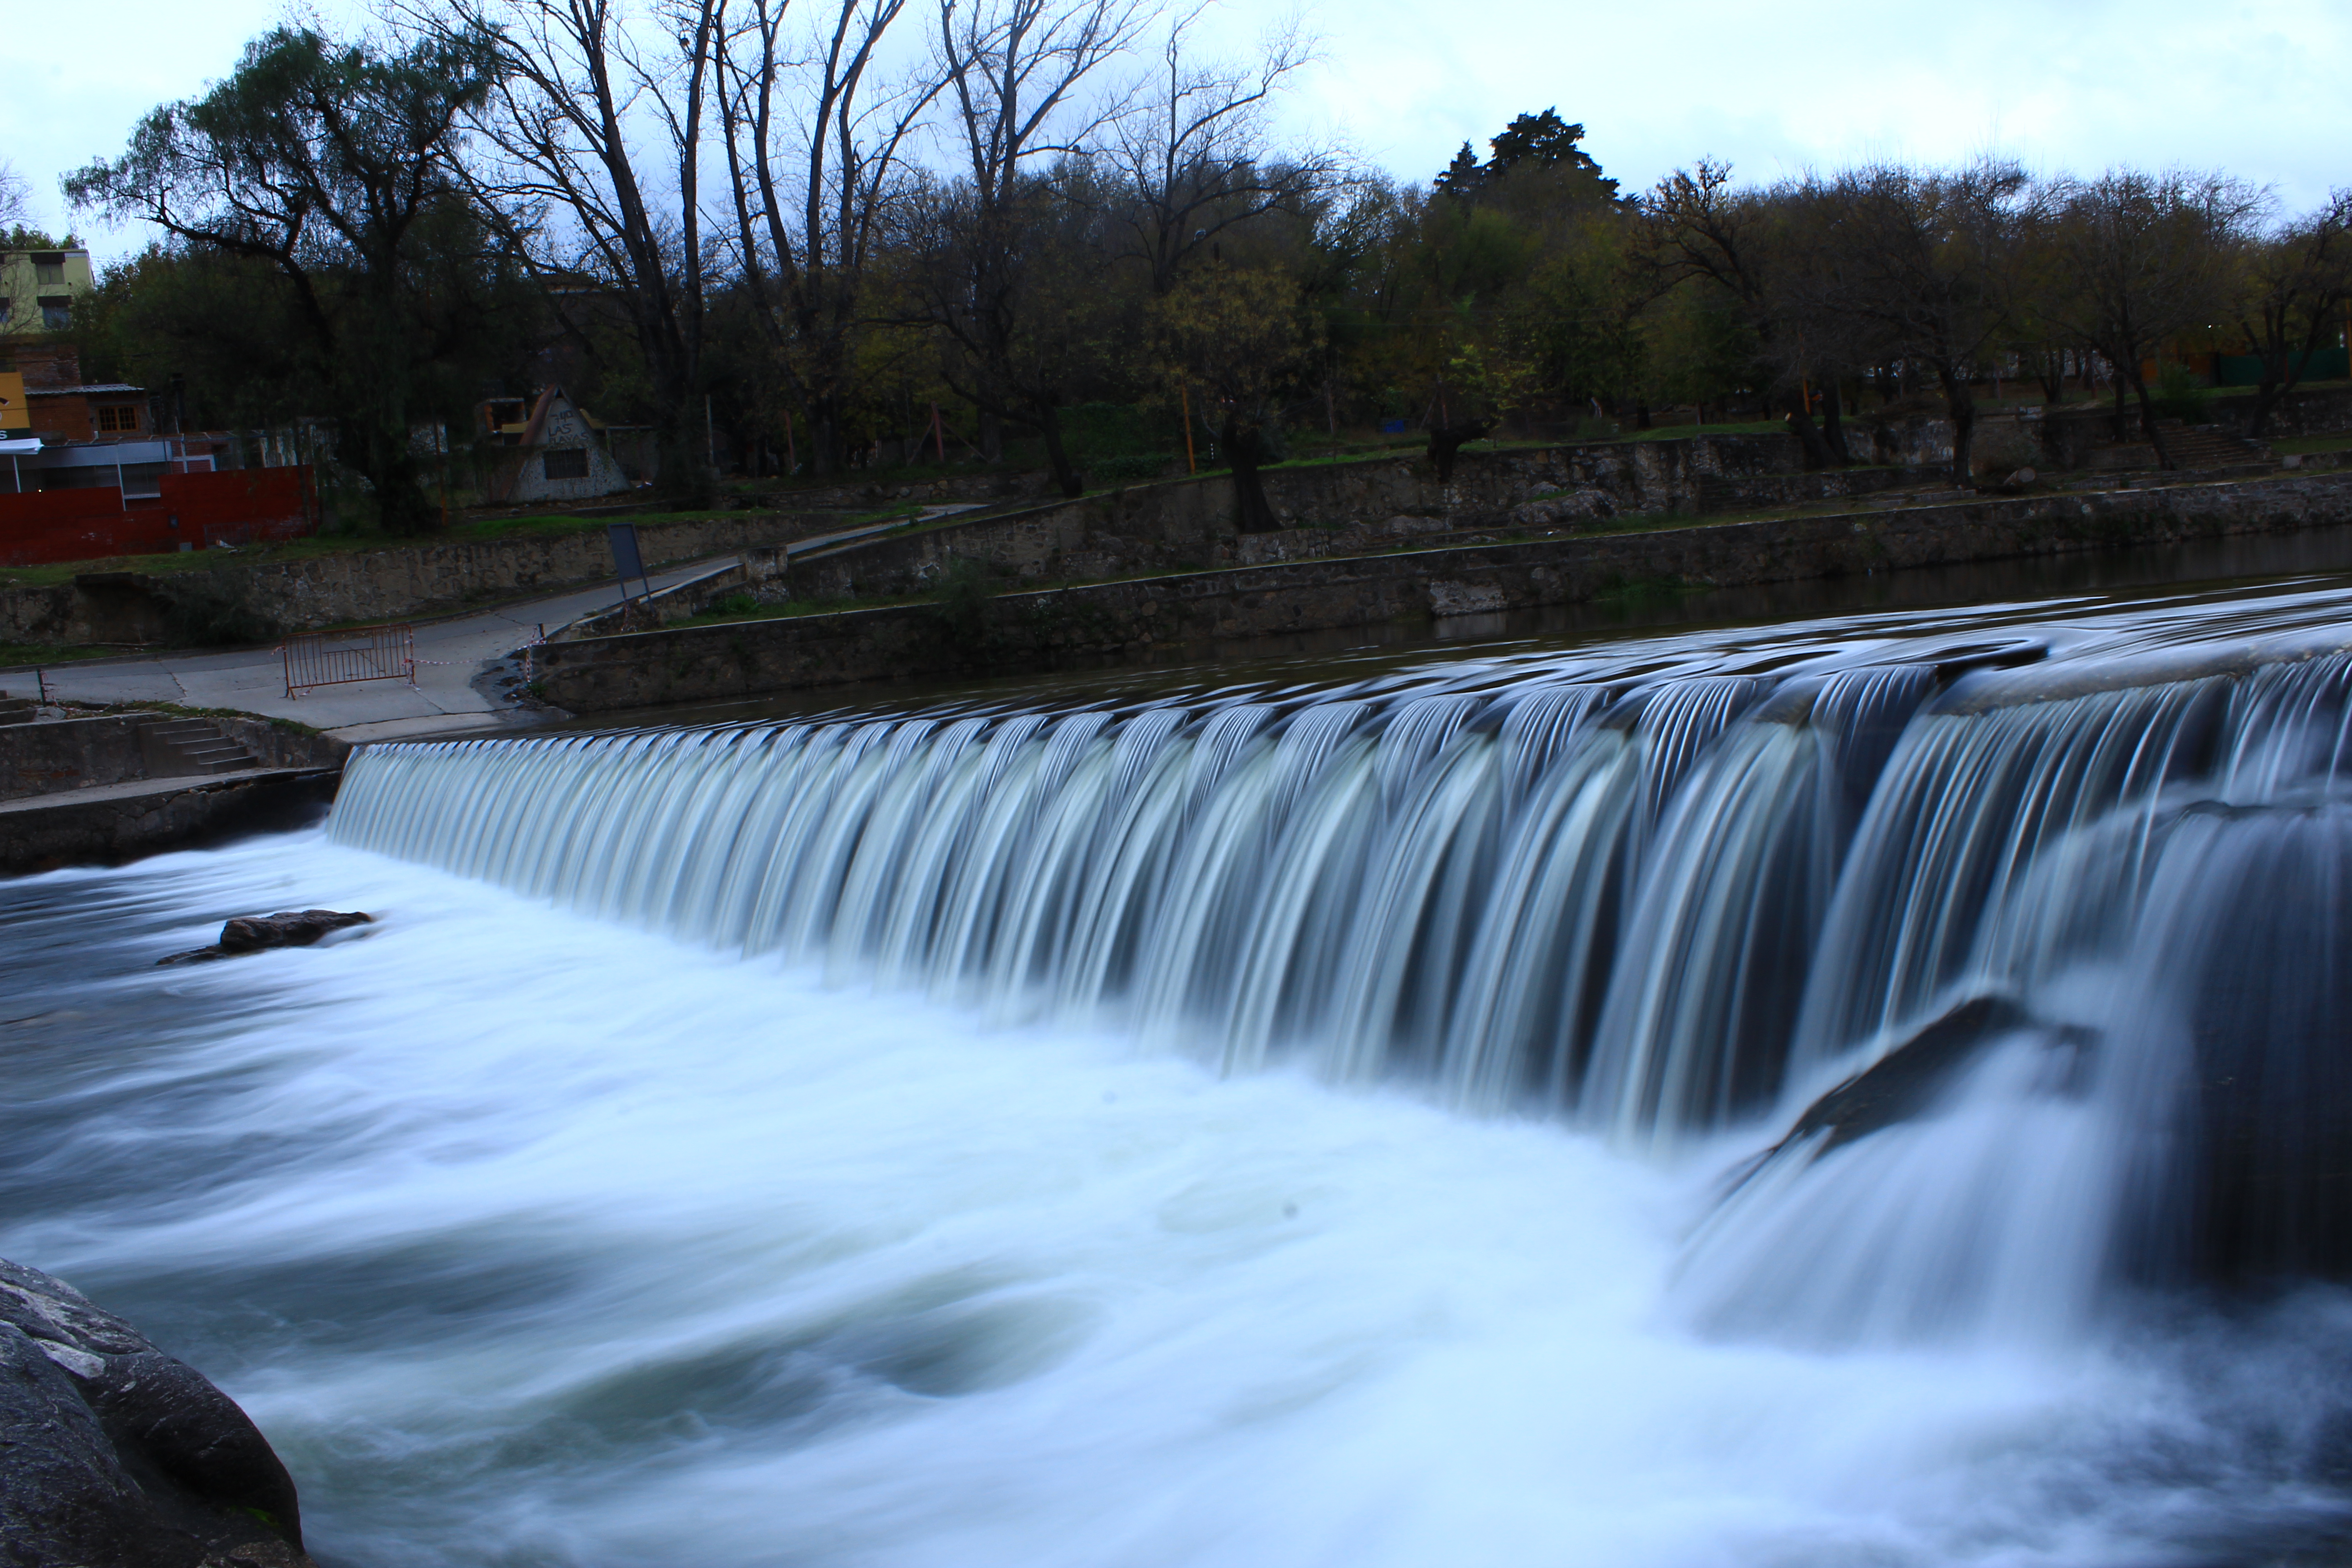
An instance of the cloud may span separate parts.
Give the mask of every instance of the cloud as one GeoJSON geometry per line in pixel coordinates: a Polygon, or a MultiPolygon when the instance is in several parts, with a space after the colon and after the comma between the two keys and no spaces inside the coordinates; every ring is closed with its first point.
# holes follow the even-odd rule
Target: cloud
{"type": "MultiPolygon", "coordinates": [[[[1308,0],[1305,20],[1324,39],[1323,64],[1287,106],[1288,123],[1300,134],[1335,134],[1400,178],[1428,179],[1465,139],[1479,148],[1516,113],[1552,106],[1588,127],[1587,148],[1631,190],[1704,154],[1726,159],[1752,180],[1884,154],[1945,161],[1998,150],[2040,169],[2092,170],[2120,163],[2216,166],[2275,188],[2290,206],[2309,206],[2351,178],[2342,154],[2352,137],[2352,8],[2336,0],[1977,0],[1966,6],[1920,7],[1820,0],[1801,7],[1671,0],[1639,6],[1512,0],[1443,8],[1417,0],[1308,0]]],[[[194,9],[177,0],[117,0],[100,32],[61,45],[52,30],[0,29],[0,67],[11,87],[0,108],[0,148],[32,182],[39,217],[68,219],[56,181],[66,171],[121,148],[139,115],[160,101],[194,95],[231,69],[245,42],[284,15],[278,0],[223,0],[194,9]]],[[[1276,12],[1259,0],[1231,0],[1208,16],[1203,35],[1226,50],[1246,49],[1276,12]]],[[[316,5],[331,26],[363,17],[348,0],[316,5]]],[[[101,253],[121,254],[137,235],[94,236],[101,253]]]]}

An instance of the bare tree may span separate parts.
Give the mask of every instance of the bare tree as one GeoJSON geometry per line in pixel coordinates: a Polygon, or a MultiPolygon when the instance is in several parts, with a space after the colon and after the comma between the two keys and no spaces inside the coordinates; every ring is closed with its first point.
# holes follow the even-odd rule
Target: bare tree
{"type": "Polygon", "coordinates": [[[1924,171],[1889,163],[1863,167],[1810,185],[1823,210],[1822,274],[1832,310],[1870,326],[1877,355],[1933,374],[1942,392],[1954,435],[1951,473],[1955,484],[1969,485],[1976,408],[1971,379],[2002,336],[2019,279],[2021,209],[2032,188],[2022,170],[2011,163],[1985,160],[1954,171],[1924,171]]]}
{"type": "Polygon", "coordinates": [[[1066,326],[1087,279],[1071,270],[1090,248],[1064,245],[1071,226],[1068,204],[1038,165],[1075,154],[1103,123],[1104,110],[1080,97],[1093,77],[1131,44],[1150,15],[1145,0],[979,0],[967,11],[955,0],[940,0],[936,45],[958,174],[933,190],[923,224],[927,316],[949,345],[943,371],[953,388],[980,410],[986,449],[1003,422],[1030,425],[1041,434],[1057,486],[1073,497],[1084,488],[1064,444],[1058,412],[1068,397],[1073,335],[1047,329],[1066,326]]]}
{"type": "Polygon", "coordinates": [[[502,41],[499,87],[475,120],[494,156],[468,170],[480,197],[507,219],[531,258],[550,279],[573,284],[585,276],[622,303],[641,349],[655,401],[664,487],[686,493],[703,488],[707,467],[694,432],[694,403],[699,392],[708,281],[699,199],[703,143],[727,0],[662,0],[640,20],[612,0],[487,0],[457,16],[419,6],[409,18],[433,32],[460,26],[494,29],[502,41]]]}
{"type": "Polygon", "coordinates": [[[20,226],[29,215],[29,184],[11,164],[0,161],[0,226],[20,226]]]}
{"type": "MultiPolygon", "coordinates": [[[[1660,181],[1642,203],[1645,257],[1665,284],[1704,280],[1726,291],[1747,317],[1760,346],[1764,366],[1789,408],[1788,424],[1801,444],[1809,468],[1847,462],[1841,438],[1835,446],[1814,423],[1802,390],[1826,352],[1818,331],[1809,343],[1805,331],[1804,268],[1789,267],[1790,192],[1743,191],[1731,186],[1729,165],[1704,159],[1693,170],[1678,171],[1660,181]]],[[[1836,435],[1835,408],[1832,403],[1831,436],[1836,435]]],[[[1834,395],[1834,379],[1825,388],[1834,395]]]]}
{"type": "Polygon", "coordinates": [[[1168,294],[1188,259],[1216,245],[1225,231],[1276,210],[1301,208],[1339,174],[1339,160],[1327,151],[1277,158],[1269,124],[1271,105],[1286,82],[1309,62],[1312,51],[1294,24],[1276,28],[1247,64],[1203,60],[1190,53],[1190,31],[1206,8],[1202,5],[1178,16],[1169,27],[1157,66],[1127,110],[1108,122],[1100,161],[1108,165],[1118,205],[1114,220],[1132,255],[1145,265],[1153,296],[1168,294]]]}
{"type": "Polygon", "coordinates": [[[2072,289],[2063,310],[2073,336],[2108,361],[2118,378],[2118,405],[2126,387],[2137,397],[2144,434],[2163,467],[2171,468],[2142,367],[2184,333],[2218,322],[2230,306],[2232,269],[2263,203],[2262,194],[2245,182],[2217,173],[2170,171],[2154,174],[2119,168],[2094,179],[2062,181],[2055,193],[2060,206],[2051,242],[2064,260],[2072,289]]]}
{"type": "Polygon", "coordinates": [[[790,397],[810,424],[813,471],[829,474],[841,461],[843,406],[853,381],[860,327],[866,324],[868,275],[886,234],[887,209],[898,194],[901,154],[945,82],[939,73],[892,81],[877,79],[877,54],[908,0],[839,0],[817,30],[809,63],[786,58],[788,0],[745,0],[744,21],[719,40],[718,105],[731,188],[739,261],[756,319],[781,367],[790,397]]]}
{"type": "Polygon", "coordinates": [[[2336,191],[2327,205],[2255,242],[2249,254],[2235,320],[2250,353],[2260,359],[2262,367],[2249,433],[2257,438],[2266,434],[2274,405],[2303,376],[2309,359],[2336,331],[2352,297],[2352,191],[2336,191]]]}

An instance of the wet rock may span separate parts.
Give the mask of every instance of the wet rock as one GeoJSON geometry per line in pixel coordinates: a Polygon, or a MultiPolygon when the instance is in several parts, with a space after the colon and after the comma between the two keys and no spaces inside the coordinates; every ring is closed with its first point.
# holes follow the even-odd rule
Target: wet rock
{"type": "Polygon", "coordinates": [[[162,1352],[130,1324],[47,1274],[0,1259],[0,1561],[12,1568],[118,1564],[175,1568],[306,1568],[294,1483],[261,1434],[234,1402],[193,1369],[162,1352]]]}
{"type": "Polygon", "coordinates": [[[1768,1158],[1788,1149],[1806,1146],[1814,1136],[1826,1131],[1829,1136],[1811,1151],[1817,1155],[1913,1117],[1927,1108],[1985,1043],[2026,1023],[2025,1012],[2011,999],[1990,995],[1968,998],[1926,1026],[1863,1072],[1834,1088],[1810,1106],[1768,1158]]]}
{"type": "Polygon", "coordinates": [[[280,912],[262,917],[235,917],[226,922],[215,945],[173,953],[157,961],[159,966],[202,963],[275,948],[311,945],[333,931],[372,922],[374,918],[365,912],[312,910],[297,912],[280,912]]]}

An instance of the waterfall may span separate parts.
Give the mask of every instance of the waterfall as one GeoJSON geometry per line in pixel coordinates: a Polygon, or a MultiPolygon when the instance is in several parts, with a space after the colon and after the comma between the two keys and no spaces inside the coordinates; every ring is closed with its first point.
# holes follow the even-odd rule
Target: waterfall
{"type": "Polygon", "coordinates": [[[1778,1053],[1848,826],[1842,758],[1927,690],[1930,671],[1907,665],[1819,678],[1759,713],[1780,683],[1745,675],[1669,679],[1624,690],[1555,686],[1491,698],[1449,693],[1354,700],[896,721],[368,749],[355,761],[333,823],[339,839],[473,875],[594,913],[754,953],[772,951],[957,997],[1008,1016],[1050,1007],[1197,1043],[1237,1071],[1299,1054],[1345,1079],[1412,1075],[1465,1106],[1609,1104],[1608,1119],[1666,1136],[1769,1103],[1781,1074],[1750,1060],[1778,1053]],[[1738,905],[1745,934],[1685,942],[1699,908],[1738,905]],[[1658,1092],[1657,1075],[1738,1086],[1658,1092]],[[1721,985],[1730,1002],[1675,1007],[1721,985]],[[1645,961],[1620,961],[1632,932],[1645,961]]]}
{"type": "Polygon", "coordinates": [[[1555,1116],[1663,1155],[1790,1124],[1812,1099],[1861,1074],[1896,1084],[1915,1114],[1871,1131],[1805,1123],[1734,1184],[1687,1258],[1690,1311],[1707,1323],[1772,1320],[1828,1336],[1993,1321],[2094,1297],[2098,1279],[2352,1266],[2352,1210],[2315,1172],[2351,1093],[2352,1054],[2316,1047],[2352,1016],[2331,974],[2345,858],[2352,658],[2311,637],[2225,647],[2186,640],[2118,658],[2081,651],[2012,668],[1900,640],[1775,669],[1515,668],[1511,681],[1150,703],[367,748],[352,763],[331,823],[335,838],[702,943],[821,965],[835,978],[919,988],[1006,1020],[1047,1014],[1130,1029],[1244,1071],[1295,1060],[1339,1080],[1400,1079],[1464,1109],[1555,1116]]]}

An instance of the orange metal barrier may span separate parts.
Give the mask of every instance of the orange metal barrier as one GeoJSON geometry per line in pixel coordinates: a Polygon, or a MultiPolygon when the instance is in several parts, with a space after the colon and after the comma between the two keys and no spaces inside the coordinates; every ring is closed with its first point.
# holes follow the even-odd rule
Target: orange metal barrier
{"type": "Polygon", "coordinates": [[[413,627],[406,622],[325,632],[296,634],[282,645],[288,698],[296,698],[303,690],[328,685],[381,679],[403,679],[414,686],[415,665],[413,627]]]}

